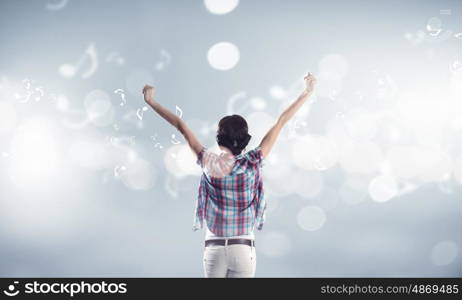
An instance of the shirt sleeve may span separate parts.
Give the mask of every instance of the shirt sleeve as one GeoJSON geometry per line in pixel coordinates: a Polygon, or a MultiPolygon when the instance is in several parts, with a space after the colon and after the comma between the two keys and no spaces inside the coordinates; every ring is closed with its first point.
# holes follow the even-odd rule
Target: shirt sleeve
{"type": "Polygon", "coordinates": [[[253,164],[260,166],[262,166],[264,161],[262,151],[260,146],[259,146],[254,149],[246,153],[247,159],[253,164]]]}
{"type": "Polygon", "coordinates": [[[206,148],[202,148],[202,150],[198,153],[197,157],[197,161],[196,162],[199,166],[203,167],[203,162],[205,154],[207,150],[206,148]]]}

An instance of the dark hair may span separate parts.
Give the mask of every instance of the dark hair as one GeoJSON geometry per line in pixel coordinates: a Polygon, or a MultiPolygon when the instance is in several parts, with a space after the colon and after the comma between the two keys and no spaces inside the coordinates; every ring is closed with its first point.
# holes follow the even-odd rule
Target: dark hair
{"type": "Polygon", "coordinates": [[[231,151],[233,155],[239,155],[249,142],[252,136],[248,134],[248,126],[246,120],[242,116],[238,115],[230,115],[222,118],[219,122],[218,127],[217,138],[218,145],[223,146],[227,148],[231,151]]]}

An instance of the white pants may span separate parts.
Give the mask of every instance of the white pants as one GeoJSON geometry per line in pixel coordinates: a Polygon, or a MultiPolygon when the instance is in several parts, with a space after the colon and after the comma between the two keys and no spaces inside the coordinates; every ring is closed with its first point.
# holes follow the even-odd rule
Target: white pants
{"type": "Polygon", "coordinates": [[[233,244],[224,246],[217,245],[213,245],[205,247],[203,260],[205,277],[254,277],[256,268],[256,260],[255,247],[241,244],[233,244]]]}

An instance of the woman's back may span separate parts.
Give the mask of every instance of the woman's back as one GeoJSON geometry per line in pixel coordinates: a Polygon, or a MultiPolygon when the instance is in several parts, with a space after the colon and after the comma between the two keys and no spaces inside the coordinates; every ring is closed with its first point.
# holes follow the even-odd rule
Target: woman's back
{"type": "Polygon", "coordinates": [[[262,228],[264,219],[263,217],[265,205],[263,194],[263,185],[261,173],[262,159],[262,154],[260,146],[248,152],[235,156],[225,154],[220,155],[210,152],[205,149],[199,154],[197,162],[203,170],[199,188],[194,229],[202,228],[203,220],[206,220],[208,229],[216,235],[225,237],[251,234],[256,224],[258,229],[262,228]]]}

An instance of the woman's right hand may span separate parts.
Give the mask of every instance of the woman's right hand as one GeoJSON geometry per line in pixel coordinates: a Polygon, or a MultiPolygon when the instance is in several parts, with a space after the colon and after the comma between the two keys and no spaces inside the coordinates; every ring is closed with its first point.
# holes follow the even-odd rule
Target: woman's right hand
{"type": "Polygon", "coordinates": [[[312,93],[314,90],[315,86],[317,82],[317,80],[312,73],[308,73],[304,78],[306,86],[305,90],[307,91],[305,92],[312,93]]]}
{"type": "Polygon", "coordinates": [[[155,91],[153,87],[149,85],[145,85],[142,92],[144,95],[144,101],[148,104],[152,104],[154,101],[154,91],[155,91]]]}

